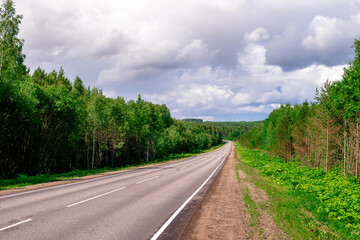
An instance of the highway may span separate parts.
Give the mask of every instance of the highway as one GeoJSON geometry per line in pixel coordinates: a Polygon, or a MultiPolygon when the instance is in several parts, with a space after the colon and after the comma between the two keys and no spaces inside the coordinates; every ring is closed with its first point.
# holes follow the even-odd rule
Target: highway
{"type": "Polygon", "coordinates": [[[232,142],[227,142],[224,146],[214,151],[183,160],[155,166],[133,170],[103,177],[37,190],[0,197],[0,239],[12,239],[16,240],[27,239],[113,239],[167,239],[164,235],[166,231],[171,231],[170,225],[195,198],[199,191],[204,191],[202,186],[207,186],[216,177],[231,149],[232,142]]]}

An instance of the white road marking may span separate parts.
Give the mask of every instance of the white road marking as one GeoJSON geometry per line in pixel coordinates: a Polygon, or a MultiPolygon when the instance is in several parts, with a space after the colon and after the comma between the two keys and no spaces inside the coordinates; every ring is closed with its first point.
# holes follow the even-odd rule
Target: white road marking
{"type": "Polygon", "coordinates": [[[182,210],[190,201],[201,189],[209,180],[214,174],[218,168],[222,165],[226,158],[224,158],[221,162],[210,175],[200,187],[184,202],[174,213],[165,223],[156,233],[151,239],[152,240],[156,240],[168,226],[182,210]]]}
{"type": "Polygon", "coordinates": [[[163,174],[166,175],[176,172],[178,170],[176,170],[163,174]]]}
{"type": "MultiPolygon", "coordinates": [[[[131,172],[145,169],[147,168],[140,168],[138,169],[130,170],[130,171],[113,174],[107,176],[101,177],[97,177],[92,179],[84,180],[80,180],[77,182],[64,184],[62,185],[50,187],[34,190],[18,193],[13,194],[9,195],[1,196],[0,199],[12,197],[31,193],[44,191],[49,190],[66,187],[68,186],[80,184],[93,181],[109,178],[114,177],[116,177],[120,175],[130,174],[131,172]]],[[[69,179],[67,180],[71,180],[73,179],[69,179]]]]}
{"type": "MultiPolygon", "coordinates": [[[[127,171],[109,175],[108,176],[98,177],[92,179],[84,180],[79,180],[78,182],[70,183],[65,184],[56,186],[39,189],[27,191],[3,196],[0,196],[0,199],[8,198],[27,194],[36,192],[40,192],[54,189],[61,188],[74,185],[81,184],[88,182],[104,179],[109,178],[116,177],[120,175],[130,174],[135,171],[144,170],[146,170],[153,167],[140,167],[140,168],[127,171]]],[[[196,155],[189,158],[194,158],[201,157],[201,156],[196,155]]],[[[176,163],[165,163],[164,165],[169,164],[169,165],[173,165],[176,163]]],[[[160,169],[155,169],[158,170],[162,170],[160,169]]]]}
{"type": "Polygon", "coordinates": [[[141,184],[140,183],[146,182],[159,177],[160,176],[156,176],[151,178],[135,183],[137,184],[141,184]]]}
{"type": "MultiPolygon", "coordinates": [[[[10,195],[0,196],[0,199],[18,196],[31,193],[44,191],[49,190],[66,187],[68,186],[80,184],[93,181],[109,178],[114,177],[116,177],[120,175],[130,174],[135,171],[143,170],[147,170],[152,168],[154,167],[141,167],[139,168],[123,172],[113,174],[106,176],[93,178],[93,179],[84,180],[80,180],[77,182],[64,184],[62,185],[50,187],[34,190],[18,193],[12,194],[10,195]]],[[[158,169],[153,169],[154,171],[161,170],[163,170],[160,168],[158,169]]],[[[164,165],[168,164],[170,165],[174,163],[166,163],[164,165]]],[[[194,156],[195,159],[198,156],[194,156]]],[[[69,179],[67,180],[71,180],[73,179],[69,179]]]]}
{"type": "MultiPolygon", "coordinates": [[[[61,188],[74,185],[81,184],[88,182],[104,179],[114,177],[116,177],[120,175],[123,175],[132,173],[134,171],[149,169],[145,167],[144,168],[140,168],[136,169],[109,175],[108,176],[100,177],[95,178],[86,180],[80,180],[77,182],[65,184],[57,186],[50,187],[34,190],[18,193],[2,196],[0,196],[0,200],[1,199],[23,195],[31,193],[45,191],[54,189],[61,188]]],[[[202,157],[205,155],[212,153],[210,152],[200,156],[199,155],[191,157],[191,158],[195,158],[202,157]]],[[[173,165],[177,166],[173,163],[168,163],[169,165],[173,165]]],[[[218,151],[220,149],[218,149],[214,151],[218,151]]]]}
{"type": "Polygon", "coordinates": [[[79,204],[95,199],[109,194],[113,193],[117,191],[119,191],[126,188],[127,187],[122,187],[117,189],[116,189],[109,192],[104,193],[100,195],[87,199],[84,200],[73,204],[66,206],[68,207],[72,207],[79,204]]]}
{"type": "Polygon", "coordinates": [[[30,221],[33,219],[28,219],[26,220],[25,220],[21,222],[8,226],[0,229],[0,231],[4,231],[5,230],[16,226],[30,221]]]}

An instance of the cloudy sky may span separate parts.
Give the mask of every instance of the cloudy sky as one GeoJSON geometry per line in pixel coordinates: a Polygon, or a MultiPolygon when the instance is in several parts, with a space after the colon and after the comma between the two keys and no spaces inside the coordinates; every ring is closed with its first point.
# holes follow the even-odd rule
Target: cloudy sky
{"type": "Polygon", "coordinates": [[[340,79],[344,68],[354,58],[354,51],[351,47],[355,38],[360,38],[360,0],[303,0],[299,1],[279,0],[115,0],[64,0],[60,1],[36,0],[15,0],[17,13],[24,15],[20,30],[20,37],[25,40],[24,51],[27,57],[26,62],[33,72],[38,66],[48,71],[63,67],[67,76],[73,80],[77,74],[86,85],[101,88],[108,97],[123,96],[126,100],[135,99],[139,93],[146,100],[156,103],[165,103],[170,109],[173,117],[179,118],[190,117],[199,117],[205,120],[224,121],[257,120],[265,119],[272,110],[281,104],[290,103],[294,104],[313,99],[315,89],[321,86],[326,79],[335,80],[340,79]]]}

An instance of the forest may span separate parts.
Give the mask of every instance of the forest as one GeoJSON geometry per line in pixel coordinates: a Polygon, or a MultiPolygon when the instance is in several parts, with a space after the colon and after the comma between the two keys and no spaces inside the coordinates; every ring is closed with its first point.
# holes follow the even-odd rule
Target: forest
{"type": "Polygon", "coordinates": [[[77,77],[72,81],[66,77],[64,70],[47,72],[40,67],[31,73],[30,69],[24,65],[25,56],[22,52],[24,40],[18,38],[19,28],[22,19],[22,15],[17,15],[12,1],[5,1],[0,10],[0,170],[0,178],[8,178],[21,173],[31,175],[62,172],[74,169],[90,169],[107,166],[114,167],[137,164],[177,153],[190,152],[208,148],[221,142],[223,137],[216,127],[193,122],[184,122],[172,118],[169,109],[164,105],[155,104],[145,101],[139,94],[138,99],[127,101],[120,97],[115,99],[106,97],[100,89],[93,87],[85,87],[81,78],[77,77]]]}
{"type": "Polygon", "coordinates": [[[345,68],[341,79],[333,82],[326,81],[320,89],[316,89],[315,93],[314,102],[310,102],[306,101],[300,104],[291,105],[289,104],[283,105],[279,108],[272,111],[269,116],[262,125],[257,126],[240,138],[240,142],[244,145],[254,149],[262,149],[274,155],[281,157],[287,161],[299,161],[306,166],[316,168],[323,168],[327,173],[329,170],[340,171],[345,175],[355,176],[359,180],[359,160],[360,156],[359,141],[360,101],[360,41],[356,39],[352,47],[355,51],[355,56],[349,66],[345,68]]]}
{"type": "Polygon", "coordinates": [[[204,125],[216,127],[220,132],[224,139],[234,141],[238,140],[241,136],[247,133],[255,127],[260,125],[264,122],[262,121],[255,121],[249,122],[245,121],[233,122],[214,122],[208,121],[203,123],[206,124],[204,125]]]}

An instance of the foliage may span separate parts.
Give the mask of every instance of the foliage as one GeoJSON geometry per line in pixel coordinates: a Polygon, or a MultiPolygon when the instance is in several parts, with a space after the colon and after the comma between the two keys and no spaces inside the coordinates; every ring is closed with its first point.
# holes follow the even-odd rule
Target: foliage
{"type": "Polygon", "coordinates": [[[212,126],[216,127],[220,132],[223,138],[229,140],[235,140],[239,139],[242,135],[246,134],[252,129],[257,126],[262,125],[262,121],[254,121],[252,122],[241,121],[237,122],[204,122],[205,125],[212,126]]]}
{"type": "Polygon", "coordinates": [[[294,193],[315,199],[312,203],[307,206],[307,210],[311,211],[317,218],[320,222],[328,222],[337,231],[341,231],[346,233],[345,229],[349,232],[349,239],[355,239],[359,237],[360,233],[360,187],[355,178],[342,176],[341,172],[334,170],[327,173],[321,168],[315,168],[303,167],[300,162],[287,162],[280,158],[269,155],[260,150],[251,150],[237,145],[237,151],[243,161],[247,164],[260,170],[263,175],[270,177],[275,183],[279,184],[294,193]]]}
{"type": "Polygon", "coordinates": [[[189,122],[194,122],[201,123],[204,121],[202,119],[190,118],[185,118],[183,119],[182,120],[182,121],[189,122]]]}
{"type": "Polygon", "coordinates": [[[1,97],[2,110],[1,141],[0,157],[1,171],[1,177],[13,176],[19,173],[33,175],[41,173],[61,172],[77,168],[117,167],[146,162],[174,154],[206,149],[221,142],[222,138],[216,127],[206,126],[200,123],[182,122],[171,118],[168,108],[164,105],[159,105],[144,101],[140,96],[136,101],[131,100],[127,102],[121,98],[113,99],[105,97],[100,90],[95,88],[91,89],[83,86],[80,77],[73,84],[60,73],[53,71],[48,74],[38,68],[32,76],[28,76],[26,81],[20,81],[16,87],[11,88],[11,98],[1,97]],[[43,72],[41,76],[36,74],[43,72]]]}
{"type": "Polygon", "coordinates": [[[15,7],[13,1],[9,0],[5,0],[2,5],[0,9],[0,81],[10,81],[14,78],[18,78],[22,76],[26,73],[26,68],[24,64],[25,55],[22,54],[23,40],[18,38],[17,36],[19,32],[19,26],[21,22],[22,16],[16,14],[15,7]]]}
{"type": "Polygon", "coordinates": [[[326,81],[321,89],[316,89],[315,97],[315,101],[310,104],[306,101],[301,104],[296,104],[292,106],[289,104],[283,105],[279,108],[272,111],[269,116],[259,128],[254,128],[248,133],[240,137],[240,143],[251,148],[258,148],[263,149],[287,160],[296,159],[300,160],[302,164],[311,167],[323,167],[327,173],[330,169],[336,169],[341,168],[345,176],[346,172],[359,178],[360,150],[360,126],[359,128],[360,117],[360,41],[355,39],[354,45],[355,53],[355,57],[348,67],[344,69],[342,80],[333,82],[326,81]]]}
{"type": "Polygon", "coordinates": [[[342,81],[336,82],[332,92],[330,95],[331,102],[334,107],[332,112],[340,111],[343,115],[345,119],[359,119],[360,115],[360,53],[360,41],[356,39],[355,40],[353,47],[355,50],[355,56],[354,60],[350,63],[349,67],[345,68],[343,76],[342,81]]]}
{"type": "Polygon", "coordinates": [[[168,108],[164,105],[154,104],[146,101],[139,95],[137,100],[126,101],[120,97],[114,99],[106,97],[100,89],[85,87],[80,77],[76,77],[73,82],[66,77],[64,69],[54,70],[48,73],[42,69],[38,68],[31,74],[23,63],[25,58],[22,52],[23,41],[17,37],[22,16],[16,14],[13,1],[5,0],[0,10],[0,179],[17,176],[18,174],[33,175],[56,173],[69,171],[75,169],[89,169],[109,167],[121,167],[149,162],[159,158],[165,158],[172,155],[207,149],[222,142],[222,137],[217,127],[191,122],[184,122],[173,119],[168,108]]]}

